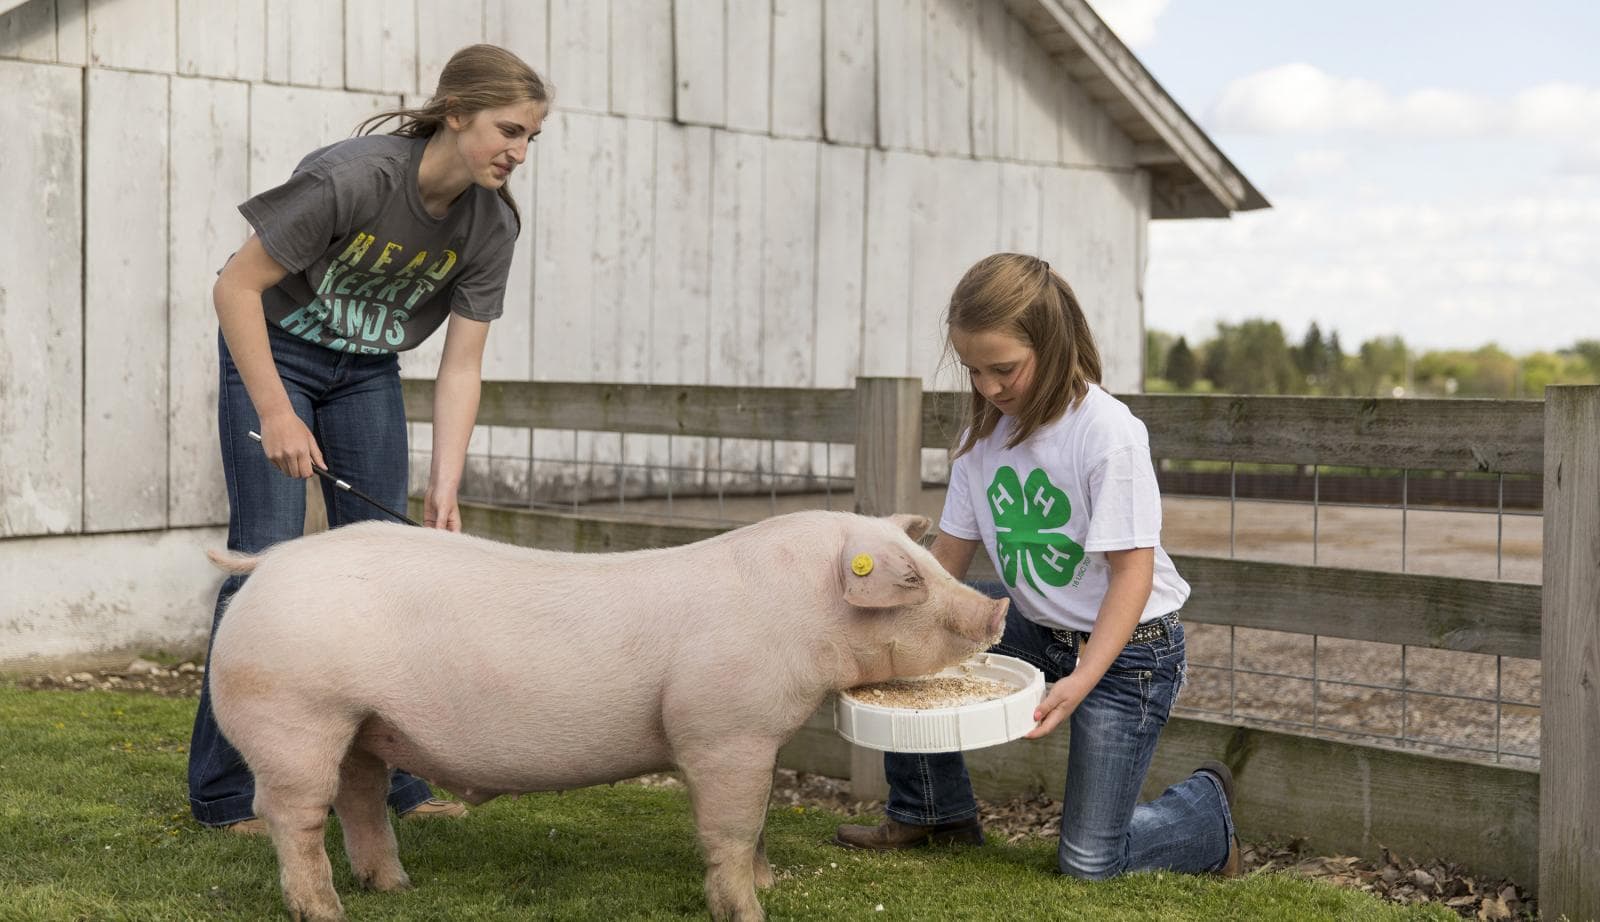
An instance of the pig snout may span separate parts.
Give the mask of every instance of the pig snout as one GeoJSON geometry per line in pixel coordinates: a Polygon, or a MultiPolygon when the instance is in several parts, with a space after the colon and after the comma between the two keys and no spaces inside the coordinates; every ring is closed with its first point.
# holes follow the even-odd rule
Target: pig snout
{"type": "Polygon", "coordinates": [[[1010,599],[993,599],[974,591],[975,598],[967,601],[959,615],[958,633],[987,648],[999,642],[1003,633],[1010,599]]]}
{"type": "Polygon", "coordinates": [[[1002,638],[1010,603],[1009,599],[992,600],[992,614],[988,623],[987,643],[990,647],[998,643],[1002,638]]]}

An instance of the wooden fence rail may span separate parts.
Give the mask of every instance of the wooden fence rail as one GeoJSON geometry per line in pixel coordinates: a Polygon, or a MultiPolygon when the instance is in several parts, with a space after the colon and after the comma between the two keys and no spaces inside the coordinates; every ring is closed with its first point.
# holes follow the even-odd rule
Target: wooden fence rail
{"type": "MultiPolygon", "coordinates": [[[[1537,585],[1188,556],[1175,560],[1195,590],[1184,616],[1195,621],[1543,660],[1542,774],[1195,720],[1174,720],[1162,743],[1149,783],[1176,781],[1198,757],[1223,754],[1240,779],[1239,823],[1248,832],[1306,834],[1317,846],[1373,854],[1380,845],[1450,857],[1482,872],[1539,882],[1541,906],[1550,917],[1600,918],[1600,614],[1600,387],[1552,388],[1548,421],[1545,401],[1335,399],[1331,398],[1141,395],[1121,397],[1148,424],[1153,455],[1163,458],[1545,475],[1545,592],[1537,585]]],[[[909,508],[917,487],[918,449],[949,447],[959,426],[962,395],[921,392],[917,379],[860,379],[854,390],[509,382],[486,382],[478,422],[484,425],[850,444],[857,446],[856,509],[874,513],[909,508]]],[[[699,540],[727,526],[691,525],[590,511],[578,514],[464,504],[467,530],[521,544],[583,550],[622,550],[699,540]]],[[[1043,744],[1015,743],[974,754],[974,782],[981,795],[1050,789],[1059,782],[1066,741],[1058,734],[1043,744]]],[[[785,765],[851,774],[869,789],[881,790],[881,767],[837,738],[824,708],[784,751],[785,765]]],[[[407,415],[418,422],[431,419],[432,381],[405,382],[407,415]]]]}
{"type": "MultiPolygon", "coordinates": [[[[1395,400],[1294,397],[1156,395],[1119,395],[1148,426],[1153,455],[1160,458],[1332,465],[1524,474],[1543,473],[1543,402],[1530,400],[1395,400]]],[[[592,383],[491,381],[484,384],[478,419],[479,424],[629,433],[850,443],[856,442],[855,390],[592,383]]],[[[959,432],[963,397],[947,392],[922,393],[921,446],[946,449],[959,432]]],[[[405,381],[407,418],[417,421],[431,420],[433,381],[405,381]]]]}

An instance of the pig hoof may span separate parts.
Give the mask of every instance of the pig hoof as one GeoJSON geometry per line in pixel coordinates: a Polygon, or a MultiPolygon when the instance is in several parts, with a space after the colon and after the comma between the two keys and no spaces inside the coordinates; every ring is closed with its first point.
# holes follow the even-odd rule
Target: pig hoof
{"type": "Polygon", "coordinates": [[[749,900],[717,900],[708,905],[714,922],[765,922],[766,916],[763,908],[758,901],[754,899],[753,892],[749,900]]]}
{"type": "Polygon", "coordinates": [[[366,889],[382,892],[390,892],[408,890],[413,888],[408,876],[401,868],[396,867],[392,869],[380,869],[358,874],[357,878],[359,885],[366,889]]]}
{"type": "Polygon", "coordinates": [[[296,922],[345,922],[346,918],[342,910],[342,906],[335,900],[331,908],[325,905],[315,907],[300,905],[290,905],[289,910],[290,918],[296,922]]]}

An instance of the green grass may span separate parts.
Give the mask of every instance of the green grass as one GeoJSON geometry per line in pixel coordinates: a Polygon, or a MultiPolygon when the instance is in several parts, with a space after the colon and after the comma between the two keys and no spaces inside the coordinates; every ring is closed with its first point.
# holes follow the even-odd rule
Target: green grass
{"type": "MultiPolygon", "coordinates": [[[[24,691],[0,683],[0,920],[243,920],[283,918],[271,844],[203,829],[188,819],[184,786],[185,754],[194,702],[121,693],[24,691]]],[[[397,824],[402,858],[417,888],[401,894],[370,894],[354,889],[332,821],[328,839],[338,890],[352,920],[703,919],[702,869],[682,792],[621,785],[491,802],[460,821],[397,824]]],[[[1098,885],[1065,879],[1053,872],[1054,844],[989,845],[980,849],[875,855],[846,852],[826,844],[840,817],[823,810],[774,807],[767,826],[769,855],[781,882],[762,896],[771,918],[833,920],[1077,918],[1097,920],[1453,920],[1443,908],[1400,909],[1363,894],[1273,874],[1229,882],[1170,873],[1133,875],[1098,885]]]]}

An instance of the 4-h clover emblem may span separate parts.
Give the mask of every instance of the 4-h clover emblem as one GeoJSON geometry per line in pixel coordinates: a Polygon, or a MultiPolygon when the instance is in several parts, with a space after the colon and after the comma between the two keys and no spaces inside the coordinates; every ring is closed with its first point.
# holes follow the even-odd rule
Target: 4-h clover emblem
{"type": "Polygon", "coordinates": [[[1064,534],[1054,531],[1067,523],[1071,516],[1071,505],[1066,493],[1052,484],[1043,469],[1034,469],[1023,484],[1014,468],[1002,466],[996,472],[986,494],[997,530],[997,542],[1003,577],[1008,586],[1017,587],[1020,576],[1028,581],[1036,591],[1045,592],[1039,581],[1055,587],[1068,585],[1085,556],[1083,548],[1064,534]]]}

